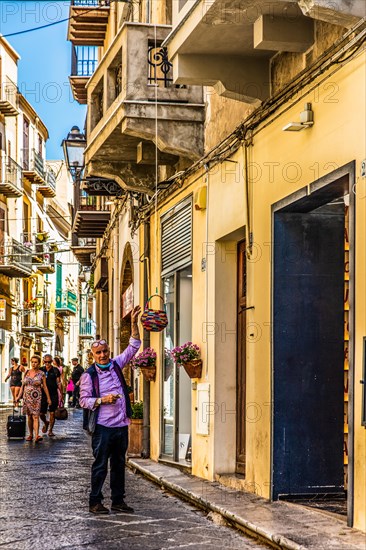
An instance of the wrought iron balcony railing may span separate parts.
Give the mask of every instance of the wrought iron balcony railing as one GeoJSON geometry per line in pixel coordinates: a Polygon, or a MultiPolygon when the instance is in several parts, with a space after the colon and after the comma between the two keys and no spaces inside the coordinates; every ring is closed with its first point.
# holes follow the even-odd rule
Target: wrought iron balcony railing
{"type": "Polygon", "coordinates": [[[0,244],[0,273],[3,273],[11,277],[29,277],[32,272],[32,257],[31,250],[11,237],[6,237],[0,244]]]}
{"type": "Polygon", "coordinates": [[[27,149],[22,149],[22,167],[24,172],[26,176],[30,178],[33,183],[34,180],[37,184],[37,177],[44,181],[45,175],[44,160],[41,154],[34,149],[30,151],[27,149]],[[36,178],[32,177],[36,174],[36,178]]]}
{"type": "Polygon", "coordinates": [[[15,83],[8,77],[6,77],[5,82],[0,84],[0,111],[3,115],[8,116],[13,116],[18,113],[17,106],[17,99],[18,89],[15,83]]]}
{"type": "Polygon", "coordinates": [[[110,5],[110,0],[71,0],[71,4],[72,6],[81,7],[109,7],[110,5]]]}
{"type": "Polygon", "coordinates": [[[51,168],[48,168],[46,174],[46,180],[49,186],[50,185],[54,190],[56,187],[56,175],[51,168]]]}
{"type": "Polygon", "coordinates": [[[53,248],[54,244],[42,239],[47,239],[47,233],[43,232],[32,235],[28,233],[23,233],[22,236],[23,245],[28,249],[31,254],[32,261],[32,265],[36,267],[40,271],[45,274],[54,273],[55,270],[54,265],[54,252],[53,248]]]}
{"type": "Polygon", "coordinates": [[[148,68],[149,66],[148,84],[161,85],[165,87],[171,87],[173,80],[173,66],[168,57],[168,52],[167,48],[160,45],[156,46],[150,43],[148,47],[148,68]]]}
{"type": "Polygon", "coordinates": [[[89,338],[87,337],[93,338],[95,334],[95,325],[94,321],[81,318],[79,322],[79,335],[80,337],[89,338]]]}
{"type": "Polygon", "coordinates": [[[62,291],[59,289],[57,289],[56,294],[56,313],[60,314],[69,315],[75,315],[77,311],[77,295],[73,292],[69,290],[62,291]]]}
{"type": "Polygon", "coordinates": [[[23,312],[22,325],[22,330],[26,332],[32,332],[34,328],[40,329],[40,320],[39,320],[37,311],[34,309],[30,309],[28,310],[24,310],[23,312]]]}
{"type": "Polygon", "coordinates": [[[72,246],[85,247],[91,247],[95,248],[96,246],[96,238],[78,238],[77,240],[77,244],[76,244],[72,246]]]}
{"type": "Polygon", "coordinates": [[[98,51],[96,46],[76,46],[72,45],[71,72],[71,76],[84,77],[88,78],[92,76],[97,66],[98,62],[98,51]]]}
{"type": "Polygon", "coordinates": [[[56,175],[50,167],[46,167],[44,174],[44,182],[38,184],[38,191],[45,197],[56,197],[56,175]]]}
{"type": "Polygon", "coordinates": [[[5,195],[11,197],[20,197],[23,195],[22,172],[21,166],[16,163],[11,157],[6,155],[3,152],[1,156],[0,173],[0,192],[5,195]]]}

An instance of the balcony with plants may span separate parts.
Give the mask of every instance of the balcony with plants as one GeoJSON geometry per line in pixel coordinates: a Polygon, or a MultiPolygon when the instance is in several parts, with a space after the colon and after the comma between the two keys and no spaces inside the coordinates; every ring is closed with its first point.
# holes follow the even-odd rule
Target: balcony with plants
{"type": "Polygon", "coordinates": [[[161,44],[170,31],[169,27],[144,24],[124,23],[87,85],[88,95],[88,114],[87,127],[88,143],[85,153],[88,177],[111,177],[123,188],[139,191],[150,188],[155,179],[156,155],[160,166],[174,166],[180,157],[193,160],[198,159],[203,152],[204,109],[202,88],[173,85],[173,66],[166,50],[161,44]]]}
{"type": "Polygon", "coordinates": [[[110,0],[71,0],[69,16],[68,32],[67,39],[75,45],[86,45],[103,46],[106,34],[111,2],[110,0]]]}
{"type": "Polygon", "coordinates": [[[32,265],[39,271],[44,274],[51,274],[55,272],[54,263],[54,253],[57,248],[55,242],[50,241],[50,237],[48,231],[41,231],[34,234],[26,233],[22,234],[23,245],[30,251],[32,260],[32,265]]]}
{"type": "Polygon", "coordinates": [[[22,305],[22,333],[33,333],[37,334],[43,332],[43,314],[42,310],[43,306],[43,302],[42,298],[38,297],[32,297],[25,299],[22,305]]]}
{"type": "Polygon", "coordinates": [[[23,195],[22,168],[8,155],[1,151],[0,164],[0,193],[8,197],[21,198],[23,195]]]}
{"type": "Polygon", "coordinates": [[[32,253],[29,247],[25,246],[10,236],[5,236],[3,241],[0,244],[0,273],[4,274],[10,277],[28,278],[32,273],[32,253]]]}

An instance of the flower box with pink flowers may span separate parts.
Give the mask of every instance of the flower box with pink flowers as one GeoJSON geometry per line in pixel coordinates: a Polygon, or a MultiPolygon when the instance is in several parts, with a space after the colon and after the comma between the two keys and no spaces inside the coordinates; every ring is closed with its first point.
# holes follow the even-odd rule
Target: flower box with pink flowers
{"type": "Polygon", "coordinates": [[[188,342],[180,346],[175,347],[171,352],[174,361],[178,365],[182,365],[190,378],[200,378],[202,373],[202,361],[200,358],[200,350],[199,346],[190,342],[188,342]]]}
{"type": "Polygon", "coordinates": [[[157,356],[155,350],[151,348],[145,348],[142,352],[135,356],[131,363],[133,368],[142,372],[146,380],[153,381],[155,380],[156,372],[156,358],[157,356]]]}

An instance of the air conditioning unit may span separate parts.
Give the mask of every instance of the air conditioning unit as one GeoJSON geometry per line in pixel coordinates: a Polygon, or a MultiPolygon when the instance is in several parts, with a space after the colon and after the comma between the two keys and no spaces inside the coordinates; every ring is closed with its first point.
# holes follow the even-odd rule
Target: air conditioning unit
{"type": "Polygon", "coordinates": [[[6,333],[5,329],[0,329],[0,345],[4,345],[6,340],[6,333]]]}

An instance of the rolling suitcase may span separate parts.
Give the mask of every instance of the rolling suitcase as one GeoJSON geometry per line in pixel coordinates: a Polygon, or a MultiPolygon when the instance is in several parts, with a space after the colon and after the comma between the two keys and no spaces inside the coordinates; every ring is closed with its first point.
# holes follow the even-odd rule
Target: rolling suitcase
{"type": "Polygon", "coordinates": [[[13,409],[13,414],[8,416],[7,427],[7,434],[8,438],[20,438],[24,439],[26,430],[26,416],[19,414],[15,415],[13,409]]]}

